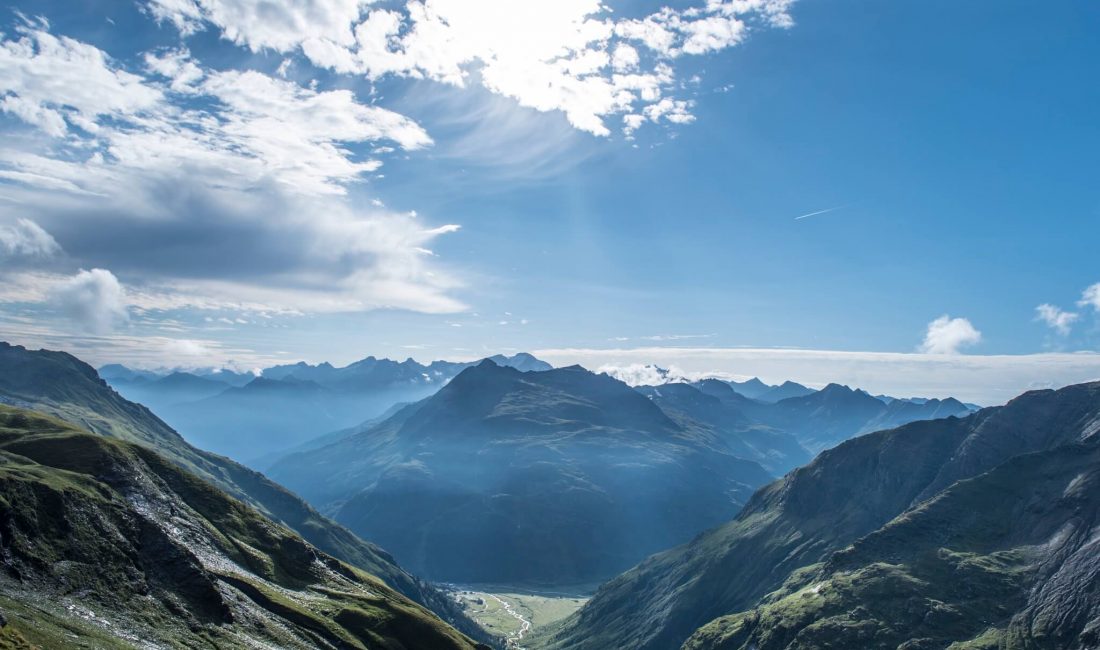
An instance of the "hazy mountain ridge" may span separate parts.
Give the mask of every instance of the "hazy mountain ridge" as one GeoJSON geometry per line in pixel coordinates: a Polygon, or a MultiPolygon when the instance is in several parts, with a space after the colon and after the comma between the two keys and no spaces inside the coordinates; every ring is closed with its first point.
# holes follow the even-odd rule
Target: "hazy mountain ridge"
{"type": "MultiPolygon", "coordinates": [[[[195,445],[248,463],[297,446],[317,436],[357,425],[382,413],[395,404],[424,399],[474,362],[435,361],[423,365],[410,358],[400,362],[371,356],[339,368],[327,362],[313,365],[302,362],[270,367],[256,375],[225,370],[161,371],[133,370],[117,364],[103,366],[104,378],[125,397],[149,406],[195,445]]],[[[536,370],[550,369],[550,365],[524,352],[512,356],[496,355],[490,358],[497,364],[536,370]]]]}
{"type": "Polygon", "coordinates": [[[1089,587],[1100,573],[1092,529],[1098,515],[1096,493],[1083,491],[1096,484],[1096,433],[1100,428],[1100,383],[1028,393],[1002,407],[985,409],[968,417],[918,422],[849,440],[758,492],[737,518],[681,546],[654,556],[604,585],[587,606],[555,629],[530,641],[533,648],[674,648],[703,626],[690,643],[691,648],[882,647],[943,647],[942,638],[969,644],[961,647],[1064,647],[1058,639],[1087,644],[1096,636],[1095,617],[1100,601],[1089,587]],[[1030,562],[1026,548],[1042,541],[1059,550],[1038,564],[1030,562]],[[897,602],[919,607],[923,623],[899,616],[897,602]],[[957,625],[969,612],[979,615],[985,629],[957,625]],[[1044,575],[1055,582],[1035,593],[1026,588],[1044,575]],[[1063,531],[1071,525],[1075,533],[1042,539],[1044,532],[1063,531]],[[989,596],[969,611],[963,600],[989,596]],[[1013,487],[1002,503],[1003,491],[989,486],[1013,487]],[[1034,502],[1034,494],[1052,495],[1047,501],[1034,502]],[[968,579],[980,586],[966,592],[968,579]],[[987,585],[1004,591],[982,593],[987,585]]]}
{"type": "Polygon", "coordinates": [[[261,474],[223,457],[195,448],[145,407],[125,400],[102,380],[93,368],[67,353],[42,350],[34,351],[0,342],[0,402],[45,413],[96,434],[142,445],[152,449],[234,497],[256,508],[262,513],[298,532],[317,548],[378,577],[403,594],[431,608],[470,633],[477,632],[441,593],[398,567],[389,554],[321,515],[301,499],[261,474]]]}
{"type": "Polygon", "coordinates": [[[643,386],[636,389],[684,428],[702,428],[717,433],[728,446],[732,454],[757,462],[777,476],[810,461],[813,456],[792,435],[757,422],[745,413],[745,408],[755,407],[738,395],[726,383],[714,381],[713,383],[685,384],[667,384],[659,386],[643,386]]]}
{"type": "Polygon", "coordinates": [[[526,373],[485,362],[460,374],[439,393],[381,423],[322,448],[288,457],[272,467],[272,474],[330,512],[349,527],[399,551],[402,562],[433,579],[457,581],[581,582],[606,577],[674,539],[686,539],[736,511],[743,499],[769,476],[758,464],[736,457],[714,431],[681,427],[641,394],[616,380],[575,367],[526,373]]]}
{"type": "Polygon", "coordinates": [[[857,435],[895,427],[912,421],[966,415],[972,410],[955,399],[925,401],[920,404],[902,400],[887,403],[864,392],[836,384],[827,385],[824,389],[770,403],[744,396],[726,382],[714,378],[690,383],[673,383],[636,387],[665,410],[683,419],[704,423],[722,432],[735,452],[761,463],[778,475],[808,462],[814,454],[857,435]]]}

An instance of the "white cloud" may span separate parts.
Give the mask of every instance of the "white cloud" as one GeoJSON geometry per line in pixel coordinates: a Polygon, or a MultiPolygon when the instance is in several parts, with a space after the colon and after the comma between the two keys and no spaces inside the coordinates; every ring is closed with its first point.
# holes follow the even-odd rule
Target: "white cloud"
{"type": "Polygon", "coordinates": [[[189,51],[185,49],[166,51],[159,54],[151,52],[146,53],[144,59],[148,70],[171,80],[171,90],[178,92],[185,93],[194,91],[193,85],[205,76],[204,71],[192,60],[189,51]]]}
{"type": "Polygon", "coordinates": [[[651,121],[690,122],[687,100],[665,96],[675,92],[675,75],[670,63],[682,56],[707,54],[735,46],[744,41],[752,23],[788,28],[792,23],[788,10],[794,0],[742,0],[714,2],[678,10],[666,8],[644,17],[619,19],[601,0],[478,0],[411,0],[389,9],[354,0],[305,0],[293,3],[273,3],[260,0],[147,0],[152,13],[190,33],[205,21],[219,29],[225,38],[256,51],[269,48],[283,53],[298,49],[315,65],[342,73],[360,73],[374,79],[389,75],[429,79],[463,88],[473,80],[493,92],[540,111],[562,111],[575,128],[600,136],[610,134],[604,119],[614,115],[639,114],[664,99],[677,109],[661,108],[649,115],[651,121]]]}
{"type": "Polygon", "coordinates": [[[1097,283],[1090,286],[1082,292],[1082,297],[1078,304],[1078,305],[1083,307],[1090,306],[1095,310],[1100,312],[1100,283],[1097,283]]]}
{"type": "MultiPolygon", "coordinates": [[[[15,40],[0,40],[0,75],[7,99],[58,117],[60,128],[28,114],[16,114],[42,132],[0,143],[0,176],[13,203],[0,206],[0,219],[16,220],[15,207],[66,242],[71,264],[109,268],[126,282],[134,299],[171,308],[218,308],[237,304],[260,311],[351,311],[393,307],[434,313],[460,311],[465,306],[448,294],[461,283],[427,252],[433,240],[458,230],[454,224],[434,228],[412,215],[357,205],[344,197],[348,188],[382,163],[350,145],[387,140],[408,151],[428,146],[432,140],[416,122],[386,109],[362,103],[348,90],[320,91],[253,71],[204,69],[186,50],[164,51],[144,57],[147,77],[130,73],[93,46],[52,35],[33,25],[22,25],[15,40]]],[[[49,241],[22,225],[0,232],[0,248],[26,250],[31,237],[43,252],[50,250],[49,241]]],[[[7,277],[6,295],[48,299],[38,276],[7,277]]]]}
{"type": "MultiPolygon", "coordinates": [[[[64,138],[66,145],[94,153],[88,158],[107,172],[120,166],[143,170],[159,169],[176,171],[197,164],[223,168],[244,185],[270,176],[302,193],[344,193],[346,185],[379,168],[381,161],[358,157],[341,144],[391,140],[408,151],[431,145],[430,136],[411,119],[380,107],[361,104],[349,90],[318,91],[253,71],[210,71],[202,69],[185,50],[146,55],[144,63],[153,76],[148,78],[127,72],[96,47],[25,25],[18,27],[19,39],[0,41],[0,86],[6,90],[1,108],[55,138],[64,138]],[[192,108],[195,95],[207,99],[204,109],[192,108]],[[84,133],[71,133],[68,124],[76,124],[84,133]],[[157,80],[165,77],[167,87],[157,80]]],[[[74,178],[63,178],[6,156],[19,180],[31,181],[34,173],[45,182],[68,183],[80,187],[97,184],[103,174],[69,170],[74,178]]],[[[52,170],[63,170],[65,161],[58,160],[52,170]]]]}
{"type": "Polygon", "coordinates": [[[924,340],[920,347],[920,351],[930,354],[946,354],[951,355],[958,354],[961,348],[971,346],[980,342],[982,337],[981,333],[966,318],[952,318],[946,314],[929,323],[924,340]]]}
{"type": "Polygon", "coordinates": [[[80,270],[76,275],[63,281],[53,288],[52,295],[53,302],[62,312],[82,329],[91,333],[100,334],[108,333],[128,320],[125,293],[117,278],[109,271],[104,269],[80,270]]]}
{"type": "Polygon", "coordinates": [[[1051,304],[1043,304],[1036,307],[1037,318],[1043,322],[1060,335],[1064,336],[1068,335],[1074,322],[1078,320],[1080,314],[1065,311],[1051,304]]]}
{"type": "Polygon", "coordinates": [[[745,23],[733,17],[721,16],[712,16],[698,20],[685,22],[683,30],[686,35],[682,51],[686,54],[701,54],[724,49],[740,43],[745,36],[747,29],[745,23]]]}
{"type": "Polygon", "coordinates": [[[664,368],[651,364],[633,363],[623,365],[605,364],[598,367],[596,372],[607,374],[631,386],[656,385],[693,380],[675,366],[664,368]]]}
{"type": "Polygon", "coordinates": [[[790,379],[816,388],[834,382],[865,389],[874,394],[882,393],[899,396],[953,397],[985,405],[1002,403],[1029,389],[1056,387],[1100,379],[1100,354],[1090,352],[1017,355],[954,355],[794,349],[735,348],[644,347],[627,349],[537,349],[530,352],[556,366],[579,364],[589,368],[614,367],[651,364],[671,369],[690,379],[708,376],[742,379],[755,376],[772,385],[790,379]]]}
{"type": "Polygon", "coordinates": [[[117,68],[105,53],[93,46],[65,37],[57,37],[44,30],[23,25],[16,28],[17,38],[0,41],[0,89],[4,89],[0,108],[56,137],[64,135],[72,123],[86,130],[96,130],[96,119],[104,116],[136,116],[155,107],[163,100],[161,91],[144,83],[142,77],[117,68]]]}
{"type": "Polygon", "coordinates": [[[11,225],[0,225],[0,252],[11,256],[48,257],[60,252],[61,248],[53,237],[36,223],[28,219],[21,218],[11,225]]]}
{"type": "Polygon", "coordinates": [[[274,3],[270,0],[149,0],[148,7],[156,19],[172,21],[185,35],[201,29],[203,19],[220,28],[226,38],[255,52],[265,48],[286,51],[311,38],[322,38],[340,44],[349,44],[353,42],[350,26],[359,16],[363,7],[370,4],[370,0],[298,0],[274,3]]]}

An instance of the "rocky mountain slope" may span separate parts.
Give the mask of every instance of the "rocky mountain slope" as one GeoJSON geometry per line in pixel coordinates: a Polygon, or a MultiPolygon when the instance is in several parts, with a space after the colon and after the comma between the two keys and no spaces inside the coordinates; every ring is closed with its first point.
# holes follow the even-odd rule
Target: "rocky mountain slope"
{"type": "Polygon", "coordinates": [[[657,554],[604,585],[582,610],[530,642],[534,648],[676,648],[690,638],[689,648],[944,648],[1058,648],[1095,646],[1100,570],[1097,552],[1097,433],[1100,429],[1100,383],[1027,393],[1002,407],[985,409],[968,417],[916,422],[852,439],[819,455],[812,463],[761,489],[735,519],[679,547],[657,554]]]}
{"type": "Polygon", "coordinates": [[[432,609],[467,633],[476,634],[478,629],[440,592],[399,567],[389,554],[320,514],[301,499],[261,474],[223,457],[195,448],[146,408],[123,398],[100,379],[92,367],[64,352],[34,351],[0,342],[0,403],[43,412],[98,435],[147,447],[234,497],[254,507],[266,516],[291,528],[320,550],[380,578],[399,592],[432,609]]]}
{"type": "Polygon", "coordinates": [[[475,643],[378,579],[317,549],[287,528],[272,521],[144,445],[87,433],[59,420],[30,411],[0,406],[0,607],[6,623],[0,633],[2,647],[60,647],[379,648],[475,648],[475,643]]]}
{"type": "Polygon", "coordinates": [[[693,650],[737,649],[776,650],[793,647],[930,648],[1090,648],[1100,643],[1100,542],[1096,535],[1100,520],[1100,445],[1094,435],[1085,441],[1016,457],[982,475],[959,482],[815,566],[805,568],[753,610],[717,619],[694,633],[684,647],[693,650]]]}

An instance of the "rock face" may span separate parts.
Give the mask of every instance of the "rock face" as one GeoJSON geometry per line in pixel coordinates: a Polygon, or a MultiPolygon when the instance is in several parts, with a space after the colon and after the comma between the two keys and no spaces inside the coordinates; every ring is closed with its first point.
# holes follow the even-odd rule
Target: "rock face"
{"type": "Polygon", "coordinates": [[[606,584],[581,611],[529,642],[533,648],[674,648],[687,641],[687,648],[944,648],[1047,648],[1096,647],[1100,616],[1100,527],[1100,383],[1027,393],[1003,407],[983,410],[967,418],[917,422],[853,439],[821,454],[813,463],[760,490],[736,519],[679,547],[654,556],[606,584]]]}
{"type": "Polygon", "coordinates": [[[94,435],[42,414],[0,406],[0,568],[0,602],[10,617],[1,637],[6,647],[20,647],[19,640],[38,647],[125,647],[136,641],[174,647],[395,648],[475,648],[475,643],[381,581],[321,551],[284,526],[277,524],[146,446],[94,435]]]}
{"type": "Polygon", "coordinates": [[[681,542],[735,514],[754,489],[769,480],[769,475],[758,463],[738,457],[713,429],[681,427],[646,397],[617,380],[576,367],[525,373],[486,361],[463,372],[438,393],[382,422],[321,448],[290,456],[271,467],[272,475],[323,508],[353,530],[395,550],[398,559],[416,573],[432,579],[459,582],[593,582],[613,575],[655,551],[681,542]]]}
{"type": "Polygon", "coordinates": [[[299,498],[263,475],[221,456],[195,448],[145,407],[126,400],[106,384],[91,366],[66,353],[41,350],[34,351],[0,342],[0,402],[46,413],[95,434],[147,447],[230,495],[254,507],[263,514],[290,527],[319,549],[379,578],[401,593],[431,608],[469,634],[478,634],[478,628],[461,614],[450,600],[437,590],[414,577],[397,565],[389,554],[321,515],[299,498]]]}

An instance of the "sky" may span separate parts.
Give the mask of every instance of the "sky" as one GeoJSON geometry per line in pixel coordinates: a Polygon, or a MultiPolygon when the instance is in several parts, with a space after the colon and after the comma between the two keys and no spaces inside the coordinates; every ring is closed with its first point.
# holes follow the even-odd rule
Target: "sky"
{"type": "Polygon", "coordinates": [[[684,373],[860,385],[874,392],[957,396],[982,403],[1002,402],[1021,390],[1100,378],[1100,182],[1100,83],[1100,6],[1089,3],[700,0],[668,3],[579,0],[417,0],[406,2],[329,0],[36,0],[6,2],[0,14],[0,338],[34,347],[64,348],[96,364],[116,361],[143,367],[258,367],[299,360],[345,363],[368,355],[458,360],[527,349],[555,363],[623,371],[655,363],[684,373]]]}

